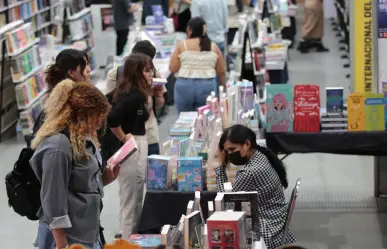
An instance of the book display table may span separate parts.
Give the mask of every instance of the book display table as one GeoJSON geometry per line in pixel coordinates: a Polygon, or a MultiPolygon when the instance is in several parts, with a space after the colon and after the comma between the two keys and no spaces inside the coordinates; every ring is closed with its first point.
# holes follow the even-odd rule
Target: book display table
{"type": "Polygon", "coordinates": [[[277,154],[285,154],[280,160],[284,160],[285,158],[293,153],[323,153],[351,155],[374,156],[374,197],[387,196],[387,182],[382,180],[387,179],[387,131],[369,131],[367,132],[338,132],[326,133],[322,132],[316,133],[296,133],[292,132],[278,133],[266,133],[265,135],[267,147],[277,154]]]}
{"type": "MultiPolygon", "coordinates": [[[[195,198],[195,192],[179,192],[174,190],[168,191],[162,191],[150,190],[146,192],[140,223],[139,232],[144,233],[152,233],[152,231],[159,233],[162,226],[166,224],[177,224],[182,214],[186,214],[187,205],[189,201],[195,198]]],[[[216,191],[201,191],[201,205],[204,218],[208,219],[208,201],[214,201],[216,195],[216,191]]]]}

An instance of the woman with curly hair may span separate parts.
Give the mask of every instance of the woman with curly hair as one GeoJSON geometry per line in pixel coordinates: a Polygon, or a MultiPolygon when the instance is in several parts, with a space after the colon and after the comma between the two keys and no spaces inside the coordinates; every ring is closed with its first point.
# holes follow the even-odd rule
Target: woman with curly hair
{"type": "MultiPolygon", "coordinates": [[[[90,249],[101,248],[99,242],[100,209],[102,204],[101,200],[103,196],[103,186],[108,184],[115,180],[118,174],[119,168],[103,167],[97,136],[97,131],[107,116],[110,106],[104,95],[95,87],[88,83],[78,83],[66,81],[56,85],[46,103],[45,112],[46,116],[43,124],[38,131],[30,146],[36,151],[29,162],[41,184],[41,208],[38,213],[40,224],[51,230],[55,241],[55,245],[37,245],[41,248],[48,249],[55,248],[59,249],[66,248],[69,244],[79,243],[90,249]]],[[[39,233],[45,232],[39,229],[39,233]]]]}

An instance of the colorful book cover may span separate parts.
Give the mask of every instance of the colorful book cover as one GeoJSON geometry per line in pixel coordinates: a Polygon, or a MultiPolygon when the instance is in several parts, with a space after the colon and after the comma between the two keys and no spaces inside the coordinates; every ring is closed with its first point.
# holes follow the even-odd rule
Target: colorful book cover
{"type": "Polygon", "coordinates": [[[254,101],[254,94],[253,83],[251,82],[241,82],[240,86],[239,87],[239,98],[240,104],[243,110],[246,111],[253,109],[254,101]]]}
{"type": "Polygon", "coordinates": [[[118,166],[125,162],[131,155],[137,151],[137,145],[134,137],[131,137],[112,157],[107,160],[108,164],[113,166],[114,167],[118,166]]]}
{"type": "Polygon", "coordinates": [[[344,92],[343,87],[327,87],[326,90],[326,97],[327,101],[326,106],[327,110],[327,114],[330,115],[340,114],[341,115],[343,111],[343,106],[344,100],[343,96],[344,92]]]}
{"type": "Polygon", "coordinates": [[[363,94],[359,93],[353,93],[348,96],[347,101],[348,124],[348,130],[351,131],[365,131],[366,129],[366,122],[365,97],[363,94]]]}
{"type": "Polygon", "coordinates": [[[365,102],[366,124],[366,130],[369,131],[384,131],[385,129],[385,121],[384,94],[372,94],[368,93],[364,96],[366,97],[365,102]]]}
{"type": "Polygon", "coordinates": [[[178,191],[184,192],[188,192],[201,191],[203,186],[202,175],[202,171],[203,161],[202,157],[179,157],[178,160],[177,177],[178,175],[178,191]]]}
{"type": "Polygon", "coordinates": [[[318,85],[296,85],[294,88],[294,132],[320,132],[320,89],[318,85]]]}
{"type": "Polygon", "coordinates": [[[275,84],[267,86],[267,115],[266,132],[292,132],[293,130],[293,86],[288,84],[275,84]]]}
{"type": "Polygon", "coordinates": [[[246,248],[247,243],[245,225],[243,212],[216,212],[207,220],[207,224],[208,238],[209,248],[216,249],[241,249],[246,248]]]}
{"type": "Polygon", "coordinates": [[[385,110],[385,130],[387,130],[387,82],[383,81],[382,83],[382,87],[384,96],[385,110]]]}
{"type": "Polygon", "coordinates": [[[163,156],[157,155],[148,156],[147,173],[147,189],[160,190],[167,190],[171,187],[172,183],[172,157],[163,156]]]}
{"type": "Polygon", "coordinates": [[[161,235],[159,234],[132,234],[129,239],[129,242],[140,246],[141,248],[146,249],[157,248],[160,244],[161,246],[161,235]]]}

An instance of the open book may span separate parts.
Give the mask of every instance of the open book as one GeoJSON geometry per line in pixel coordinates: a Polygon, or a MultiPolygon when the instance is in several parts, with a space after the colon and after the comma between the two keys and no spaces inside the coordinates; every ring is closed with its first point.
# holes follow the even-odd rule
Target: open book
{"type": "Polygon", "coordinates": [[[137,151],[137,145],[134,137],[131,137],[112,157],[107,161],[108,165],[112,165],[114,167],[123,163],[136,151],[137,151]]]}

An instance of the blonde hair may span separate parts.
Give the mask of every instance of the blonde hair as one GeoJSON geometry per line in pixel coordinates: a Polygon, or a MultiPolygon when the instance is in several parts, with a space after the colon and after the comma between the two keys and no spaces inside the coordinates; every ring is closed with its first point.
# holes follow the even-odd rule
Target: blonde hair
{"type": "Polygon", "coordinates": [[[95,87],[89,83],[85,82],[80,83],[76,83],[70,80],[64,80],[55,87],[51,93],[46,103],[44,110],[46,116],[44,122],[32,142],[31,149],[36,149],[45,138],[61,132],[67,128],[69,132],[69,137],[72,148],[74,158],[87,158],[88,156],[86,149],[86,138],[90,137],[94,143],[98,145],[97,132],[97,123],[103,121],[98,119],[105,118],[109,110],[110,106],[105,96],[95,87]]]}

